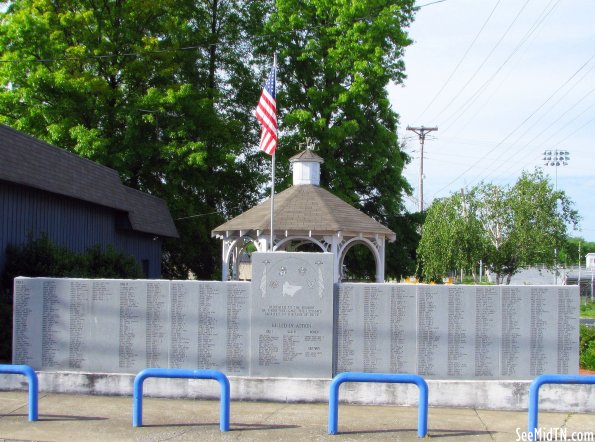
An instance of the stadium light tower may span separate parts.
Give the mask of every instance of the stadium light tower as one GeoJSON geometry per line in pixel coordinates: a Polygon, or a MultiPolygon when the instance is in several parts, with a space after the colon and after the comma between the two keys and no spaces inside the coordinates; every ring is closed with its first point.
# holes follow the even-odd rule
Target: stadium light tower
{"type": "MultiPolygon", "coordinates": [[[[545,150],[543,153],[543,157],[544,165],[556,168],[555,169],[555,191],[557,194],[557,185],[558,175],[557,171],[558,167],[562,167],[568,165],[570,158],[570,152],[565,150],[545,150]]],[[[557,244],[554,249],[554,285],[557,285],[558,275],[557,261],[558,257],[558,249],[557,244]]],[[[557,212],[557,205],[556,210],[557,212]]]]}
{"type": "Polygon", "coordinates": [[[557,170],[559,166],[567,166],[570,159],[570,152],[565,150],[545,150],[543,153],[543,160],[545,166],[551,166],[555,168],[555,189],[557,192],[557,176],[558,178],[557,170]]]}

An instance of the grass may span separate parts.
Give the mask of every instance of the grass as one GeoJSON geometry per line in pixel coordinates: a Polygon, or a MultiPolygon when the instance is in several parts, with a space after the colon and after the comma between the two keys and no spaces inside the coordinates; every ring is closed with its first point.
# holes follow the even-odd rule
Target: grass
{"type": "Polygon", "coordinates": [[[581,303],[580,308],[580,317],[587,318],[595,318],[595,302],[592,302],[588,301],[584,304],[581,303]]]}
{"type": "Polygon", "coordinates": [[[595,370],[595,328],[582,325],[580,327],[580,334],[579,357],[580,367],[584,369],[591,370],[595,370]]]}
{"type": "MultiPolygon", "coordinates": [[[[580,325],[580,340],[579,353],[580,367],[584,369],[595,370],[595,327],[588,327],[584,325],[580,325]]],[[[580,304],[580,316],[584,318],[595,318],[595,302],[591,302],[590,300],[586,300],[586,302],[580,304]]]]}

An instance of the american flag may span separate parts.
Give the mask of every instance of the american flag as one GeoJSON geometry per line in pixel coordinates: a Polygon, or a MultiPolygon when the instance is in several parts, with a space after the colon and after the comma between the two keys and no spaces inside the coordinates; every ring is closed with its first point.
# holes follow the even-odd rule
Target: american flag
{"type": "Polygon", "coordinates": [[[276,67],[274,66],[271,71],[266,82],[256,109],[256,117],[262,125],[260,141],[260,149],[270,155],[274,154],[277,144],[277,127],[276,104],[276,67]]]}

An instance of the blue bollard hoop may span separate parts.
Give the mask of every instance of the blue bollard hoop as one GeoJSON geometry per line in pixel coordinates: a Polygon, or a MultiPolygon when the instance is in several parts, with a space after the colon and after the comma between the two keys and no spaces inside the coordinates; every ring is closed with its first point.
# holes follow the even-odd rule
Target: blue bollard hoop
{"type": "Polygon", "coordinates": [[[425,380],[421,376],[413,374],[368,373],[358,372],[346,372],[336,375],[333,379],[330,386],[329,399],[328,433],[337,435],[338,429],[338,414],[339,388],[342,383],[347,382],[363,382],[386,383],[407,383],[416,384],[419,389],[418,420],[418,437],[425,437],[427,433],[428,405],[428,386],[425,380]]]}
{"type": "Polygon", "coordinates": [[[148,368],[138,373],[134,380],[133,393],[133,426],[136,427],[142,426],[142,409],[143,383],[146,378],[174,378],[197,379],[210,379],[218,381],[221,389],[220,410],[220,431],[225,432],[229,431],[230,421],[230,384],[228,379],[223,372],[215,370],[198,370],[182,369],[148,368]]]}
{"type": "Polygon", "coordinates": [[[595,384],[595,375],[569,375],[547,374],[543,374],[534,379],[530,386],[529,393],[528,420],[528,430],[529,440],[534,440],[538,430],[538,412],[539,390],[542,385],[547,384],[595,384]]]}
{"type": "Polygon", "coordinates": [[[25,376],[28,378],[29,388],[29,421],[33,422],[38,420],[38,378],[33,368],[27,365],[22,365],[0,364],[0,373],[9,374],[20,374],[25,376]]]}

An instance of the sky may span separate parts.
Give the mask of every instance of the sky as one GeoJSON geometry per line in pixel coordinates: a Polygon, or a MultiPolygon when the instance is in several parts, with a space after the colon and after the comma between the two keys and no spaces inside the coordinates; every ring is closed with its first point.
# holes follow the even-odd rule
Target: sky
{"type": "Polygon", "coordinates": [[[436,198],[447,196],[483,182],[501,185],[514,184],[522,172],[541,167],[551,178],[551,182],[571,198],[582,219],[578,230],[569,229],[569,234],[595,242],[595,0],[418,0],[419,11],[408,31],[413,42],[405,51],[406,79],[402,85],[390,85],[389,92],[392,107],[400,116],[399,138],[404,142],[411,159],[404,173],[415,192],[407,202],[408,211],[417,211],[419,198],[420,145],[418,136],[405,128],[422,126],[439,128],[426,136],[423,165],[424,172],[423,195],[425,209],[436,198]],[[567,166],[544,166],[543,154],[546,150],[569,151],[567,166]]]}

